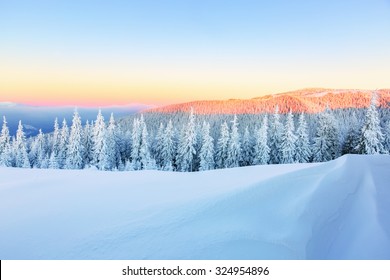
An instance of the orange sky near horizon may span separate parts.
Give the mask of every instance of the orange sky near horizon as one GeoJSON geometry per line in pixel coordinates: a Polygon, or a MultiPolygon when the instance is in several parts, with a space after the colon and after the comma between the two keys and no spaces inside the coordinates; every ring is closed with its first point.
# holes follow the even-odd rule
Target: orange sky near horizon
{"type": "Polygon", "coordinates": [[[359,1],[254,1],[250,0],[236,1],[151,1],[126,1],[122,0],[102,1],[22,1],[2,1],[0,11],[0,102],[12,102],[40,105],[105,106],[137,103],[161,105],[199,100],[244,99],[307,88],[356,89],[371,89],[390,88],[390,5],[388,0],[359,1]]]}
{"type": "Polygon", "coordinates": [[[122,105],[137,103],[156,105],[162,105],[199,100],[225,99],[238,98],[245,99],[257,97],[262,95],[278,93],[305,88],[322,87],[320,88],[370,89],[386,88],[387,72],[383,69],[366,68],[374,74],[368,76],[367,71],[348,71],[340,67],[332,71],[332,63],[315,72],[315,65],[308,63],[301,63],[305,66],[294,72],[295,64],[281,66],[277,64],[273,68],[257,68],[251,65],[245,67],[240,63],[212,65],[206,64],[201,66],[192,61],[186,69],[183,65],[174,65],[169,67],[156,63],[149,68],[140,63],[131,67],[118,67],[103,65],[91,67],[77,61],[66,64],[55,65],[54,63],[46,62],[42,58],[41,63],[34,62],[29,68],[26,64],[9,63],[7,68],[0,66],[0,102],[12,102],[36,105],[54,105],[99,106],[122,105]]]}

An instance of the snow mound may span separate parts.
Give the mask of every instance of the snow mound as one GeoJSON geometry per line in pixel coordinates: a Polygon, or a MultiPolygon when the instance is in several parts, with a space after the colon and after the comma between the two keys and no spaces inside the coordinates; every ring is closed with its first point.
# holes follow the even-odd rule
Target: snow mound
{"type": "Polygon", "coordinates": [[[371,156],[350,155],[325,163],[258,166],[193,173],[181,173],[150,171],[126,172],[101,172],[90,170],[37,170],[0,168],[0,259],[390,259],[390,156],[385,155],[371,156]]]}

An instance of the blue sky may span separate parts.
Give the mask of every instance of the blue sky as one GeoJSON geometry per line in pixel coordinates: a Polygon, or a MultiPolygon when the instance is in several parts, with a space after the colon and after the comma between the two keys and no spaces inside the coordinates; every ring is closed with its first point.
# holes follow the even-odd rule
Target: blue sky
{"type": "Polygon", "coordinates": [[[31,95],[46,101],[53,95],[57,96],[59,104],[67,98],[80,98],[81,103],[93,96],[105,103],[110,101],[103,98],[109,94],[116,103],[137,102],[166,102],[196,99],[229,98],[239,97],[248,98],[268,93],[307,87],[381,88],[390,86],[388,82],[390,59],[390,0],[320,1],[221,1],[217,0],[179,1],[156,0],[132,1],[73,1],[22,1],[0,1],[0,62],[0,73],[4,78],[0,91],[3,101],[14,98],[28,101],[31,95]]]}

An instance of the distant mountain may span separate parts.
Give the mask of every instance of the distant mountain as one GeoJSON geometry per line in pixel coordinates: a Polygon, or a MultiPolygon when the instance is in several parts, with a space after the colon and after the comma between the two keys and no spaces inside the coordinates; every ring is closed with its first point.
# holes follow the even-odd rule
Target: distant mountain
{"type": "MultiPolygon", "coordinates": [[[[314,113],[323,111],[328,105],[331,109],[348,108],[363,108],[368,106],[370,102],[373,90],[337,89],[312,88],[310,89],[305,89],[283,93],[267,95],[251,99],[234,99],[224,100],[196,101],[185,103],[171,105],[145,110],[145,112],[159,112],[164,113],[189,112],[193,108],[196,114],[254,114],[266,112],[271,113],[275,111],[277,105],[280,113],[286,113],[291,110],[294,112],[299,112],[314,113]]],[[[375,91],[378,93],[380,106],[385,107],[390,107],[390,89],[381,89],[375,91]]]]}
{"type": "MultiPolygon", "coordinates": [[[[21,120],[24,128],[25,134],[28,136],[33,136],[37,134],[40,128],[41,130],[46,133],[53,131],[54,118],[58,118],[60,124],[65,117],[70,127],[75,107],[66,106],[64,107],[34,106],[9,102],[0,102],[0,128],[2,123],[2,116],[6,117],[11,134],[15,136],[19,120],[21,120]]],[[[152,107],[151,105],[139,104],[128,104],[130,105],[106,107],[101,107],[102,113],[107,121],[111,113],[114,113],[114,117],[117,118],[130,115],[152,107]]],[[[77,109],[82,119],[83,125],[87,120],[91,121],[95,120],[99,108],[79,107],[77,109]]]]}

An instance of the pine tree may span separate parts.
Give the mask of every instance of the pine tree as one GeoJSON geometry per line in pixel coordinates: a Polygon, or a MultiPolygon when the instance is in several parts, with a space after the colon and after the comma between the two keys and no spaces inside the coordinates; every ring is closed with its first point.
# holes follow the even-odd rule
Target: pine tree
{"type": "Polygon", "coordinates": [[[299,121],[297,131],[296,130],[297,137],[296,146],[295,161],[301,163],[306,163],[310,162],[312,155],[309,139],[309,137],[307,125],[304,114],[302,113],[299,117],[299,121]]]}
{"type": "Polygon", "coordinates": [[[189,121],[183,132],[179,143],[178,150],[177,158],[178,170],[183,172],[190,171],[194,171],[194,164],[196,153],[196,148],[195,150],[196,142],[196,129],[195,116],[192,108],[189,117],[189,121]]]}
{"type": "Polygon", "coordinates": [[[200,152],[200,165],[199,170],[201,171],[214,169],[215,165],[214,158],[214,142],[213,144],[214,139],[210,136],[210,124],[205,122],[204,121],[202,128],[202,144],[200,152]]]}
{"type": "Polygon", "coordinates": [[[230,138],[228,125],[227,125],[226,121],[221,124],[220,137],[218,140],[217,144],[216,157],[215,155],[216,167],[219,168],[227,168],[228,149],[229,145],[230,138]]]}
{"type": "Polygon", "coordinates": [[[3,118],[3,124],[2,129],[0,135],[0,166],[9,166],[8,160],[10,147],[10,137],[9,130],[7,124],[7,122],[5,116],[3,118]],[[7,153],[7,155],[4,154],[7,153]]]}
{"type": "Polygon", "coordinates": [[[33,167],[38,168],[42,168],[42,162],[45,160],[46,156],[47,147],[46,144],[45,137],[41,129],[39,129],[39,132],[31,148],[30,154],[31,154],[30,158],[30,162],[33,167]]]}
{"type": "Polygon", "coordinates": [[[60,167],[58,162],[58,158],[55,156],[54,152],[52,152],[49,159],[49,166],[47,166],[51,169],[59,169],[60,167]]]}
{"type": "Polygon", "coordinates": [[[358,121],[356,115],[354,111],[352,111],[352,112],[348,118],[348,129],[344,140],[341,147],[341,153],[342,155],[347,154],[357,154],[359,153],[358,149],[360,137],[361,129],[358,124],[358,121]]]}
{"type": "Polygon", "coordinates": [[[0,155],[3,153],[6,147],[6,146],[10,144],[10,137],[9,130],[7,124],[7,122],[5,116],[3,118],[3,124],[0,136],[0,155]]]}
{"type": "Polygon", "coordinates": [[[278,112],[278,107],[277,107],[274,114],[273,115],[273,119],[270,126],[269,133],[269,137],[270,159],[270,163],[274,164],[278,164],[282,162],[282,154],[281,147],[282,143],[281,139],[281,135],[283,131],[283,126],[280,121],[280,116],[278,112]]]}
{"type": "Polygon", "coordinates": [[[5,116],[3,118],[3,124],[2,129],[0,135],[0,166],[3,166],[8,167],[12,166],[12,157],[11,140],[7,123],[5,116]]]}
{"type": "Polygon", "coordinates": [[[328,161],[337,158],[339,155],[339,149],[338,131],[335,118],[331,113],[329,109],[325,110],[327,111],[322,112],[319,116],[317,127],[316,134],[314,138],[313,151],[313,162],[319,162],[328,161]]]}
{"type": "Polygon", "coordinates": [[[145,122],[144,121],[142,127],[141,140],[139,154],[140,157],[141,169],[156,169],[156,162],[152,158],[150,155],[149,145],[148,140],[148,130],[147,130],[145,122]]]}
{"type": "Polygon", "coordinates": [[[61,149],[61,132],[59,128],[58,120],[59,119],[55,118],[54,125],[54,129],[52,139],[52,143],[49,167],[54,169],[54,167],[52,167],[50,163],[53,161],[55,161],[55,163],[56,169],[60,168],[58,161],[61,149]]]}
{"type": "Polygon", "coordinates": [[[196,171],[199,170],[200,166],[200,151],[202,147],[202,124],[200,124],[196,123],[195,128],[195,142],[194,147],[195,151],[195,155],[194,157],[192,170],[196,171]]]}
{"type": "Polygon", "coordinates": [[[250,166],[253,160],[253,148],[254,144],[250,135],[248,126],[246,126],[243,137],[242,144],[242,160],[241,165],[244,166],[250,166]]]}
{"type": "Polygon", "coordinates": [[[124,171],[134,171],[132,162],[128,159],[125,164],[124,171]]]}
{"type": "Polygon", "coordinates": [[[6,145],[4,149],[2,154],[0,156],[0,166],[9,167],[11,167],[15,165],[14,163],[15,161],[14,153],[13,151],[11,141],[10,143],[6,145]]]}
{"type": "Polygon", "coordinates": [[[102,168],[104,170],[113,170],[117,168],[118,156],[117,151],[118,153],[116,142],[116,126],[113,114],[111,114],[109,124],[107,128],[105,140],[104,142],[105,146],[103,150],[105,151],[103,159],[102,168]]]}
{"type": "Polygon", "coordinates": [[[377,95],[374,93],[372,98],[371,103],[367,111],[364,125],[363,125],[361,137],[358,150],[363,154],[377,154],[384,153],[384,146],[383,148],[384,137],[380,125],[379,115],[376,108],[377,95]]]}
{"type": "Polygon", "coordinates": [[[19,121],[18,129],[17,130],[16,135],[16,139],[14,149],[16,154],[15,158],[16,162],[16,167],[29,168],[31,168],[28,156],[26,145],[26,140],[21,121],[19,121]]]}
{"type": "Polygon", "coordinates": [[[175,139],[174,140],[175,133],[173,127],[172,121],[170,119],[166,128],[163,135],[162,144],[161,156],[162,162],[161,166],[162,170],[169,171],[173,171],[174,169],[174,159],[176,150],[175,139]]]}
{"type": "Polygon", "coordinates": [[[48,169],[50,166],[50,157],[49,159],[48,155],[47,153],[41,161],[40,168],[43,169],[48,169]]]}
{"type": "Polygon", "coordinates": [[[88,119],[85,126],[84,125],[83,134],[83,138],[82,136],[83,141],[84,151],[84,155],[83,157],[84,161],[83,165],[85,166],[89,166],[93,160],[93,125],[90,125],[88,119]]]}
{"type": "Polygon", "coordinates": [[[287,116],[285,126],[283,131],[281,135],[281,163],[285,164],[288,163],[294,163],[295,159],[296,147],[296,142],[297,138],[295,134],[294,133],[295,130],[294,125],[293,115],[291,111],[287,114],[287,116]]]}
{"type": "Polygon", "coordinates": [[[384,149],[389,155],[390,153],[390,120],[388,121],[387,122],[385,126],[384,133],[385,131],[384,136],[384,149]]]}
{"type": "Polygon", "coordinates": [[[227,167],[231,168],[235,167],[239,167],[239,163],[240,163],[242,159],[241,154],[242,153],[241,149],[240,136],[238,132],[238,127],[237,116],[235,115],[233,120],[232,123],[231,131],[229,139],[228,150],[227,160],[226,163],[227,167]]]}
{"type": "Polygon", "coordinates": [[[164,160],[162,155],[163,145],[164,144],[163,141],[165,129],[162,123],[161,122],[156,136],[153,152],[154,156],[155,154],[156,163],[159,169],[162,169],[163,163],[164,160]]]}
{"type": "Polygon", "coordinates": [[[67,152],[66,167],[68,169],[82,169],[84,160],[83,158],[84,154],[84,149],[82,141],[82,131],[81,119],[76,109],[73,116],[71,129],[69,139],[67,152]]]}
{"type": "Polygon", "coordinates": [[[132,161],[131,162],[132,166],[131,170],[140,170],[141,168],[140,156],[141,136],[141,130],[143,126],[143,116],[141,116],[141,121],[136,118],[135,118],[133,122],[132,139],[132,144],[131,157],[132,161]]]}
{"type": "Polygon", "coordinates": [[[22,166],[19,167],[26,168],[31,168],[30,161],[29,163],[28,153],[26,152],[22,152],[21,154],[22,162],[22,166]]]}
{"type": "Polygon", "coordinates": [[[268,139],[267,135],[268,123],[268,117],[269,116],[265,115],[261,126],[257,131],[256,129],[254,147],[253,159],[252,163],[255,165],[263,165],[268,163],[270,159],[270,149],[267,143],[267,139],[268,139]]]}
{"type": "Polygon", "coordinates": [[[57,159],[56,158],[59,168],[64,168],[66,167],[66,163],[67,151],[69,140],[69,131],[66,120],[65,118],[62,123],[62,126],[60,134],[60,140],[59,151],[57,159]]]}
{"type": "Polygon", "coordinates": [[[118,169],[122,171],[125,170],[125,166],[126,162],[130,157],[131,155],[131,131],[126,129],[124,132],[123,125],[120,124],[122,123],[118,123],[116,127],[116,139],[118,158],[119,163],[118,164],[118,169]]]}
{"type": "Polygon", "coordinates": [[[103,165],[102,160],[103,162],[105,152],[104,150],[106,145],[105,144],[106,124],[105,126],[104,118],[100,110],[99,109],[98,113],[97,118],[94,124],[93,131],[93,135],[92,140],[93,138],[92,159],[92,164],[96,166],[99,169],[103,169],[103,165]]]}

